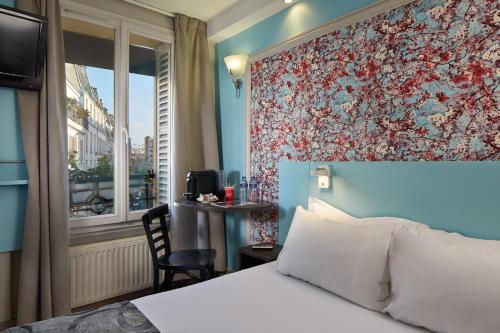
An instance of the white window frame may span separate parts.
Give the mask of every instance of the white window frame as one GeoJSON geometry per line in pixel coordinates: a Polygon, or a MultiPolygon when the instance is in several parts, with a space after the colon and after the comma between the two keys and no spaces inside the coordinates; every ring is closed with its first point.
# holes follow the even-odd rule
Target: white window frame
{"type": "MultiPolygon", "coordinates": [[[[172,66],[174,62],[174,35],[170,36],[165,34],[166,29],[157,30],[151,30],[151,28],[143,25],[132,24],[129,22],[122,22],[122,27],[121,31],[122,35],[122,40],[127,42],[123,43],[122,54],[127,54],[122,59],[127,58],[124,62],[126,66],[126,79],[124,80],[127,98],[126,101],[127,116],[125,128],[128,128],[128,118],[129,114],[128,101],[128,93],[129,89],[128,84],[129,55],[128,51],[130,34],[138,35],[156,40],[161,42],[170,44],[169,73],[169,85],[170,89],[169,98],[169,122],[170,128],[168,141],[171,142],[172,134],[172,111],[173,91],[172,87],[173,81],[173,73],[172,66]]],[[[127,186],[127,190],[125,194],[126,197],[127,221],[139,220],[146,210],[129,211],[128,178],[128,165],[129,159],[126,157],[126,163],[123,164],[124,170],[120,171],[126,176],[127,186]]],[[[158,135],[155,124],[154,133],[154,137],[156,142],[155,147],[158,143],[158,135]]],[[[158,177],[158,159],[155,157],[155,171],[158,177]]],[[[157,99],[155,95],[154,108],[155,106],[155,116],[157,113],[157,99]]],[[[171,182],[169,182],[169,199],[171,202],[171,182]]],[[[169,155],[172,156],[172,146],[170,143],[169,148],[169,155]]],[[[171,164],[169,175],[171,175],[171,164]]],[[[155,156],[157,156],[157,152],[155,151],[155,156]]]]}
{"type": "MultiPolygon", "coordinates": [[[[132,33],[167,43],[171,45],[169,82],[170,90],[170,109],[169,120],[172,120],[172,115],[174,87],[173,67],[174,61],[175,36],[174,31],[153,25],[130,18],[85,5],[69,0],[62,0],[61,5],[61,15],[67,17],[95,24],[115,30],[114,50],[114,126],[115,130],[114,145],[114,213],[101,216],[95,216],[70,219],[69,224],[70,229],[103,225],[138,220],[145,211],[129,211],[128,146],[128,117],[129,113],[128,104],[129,44],[129,35],[132,33]]],[[[171,142],[172,134],[172,121],[170,121],[169,142],[171,142]]],[[[172,155],[172,145],[169,145],[169,154],[172,155]]],[[[167,192],[171,193],[171,181],[167,192]]],[[[169,194],[169,204],[173,200],[169,194]]],[[[172,174],[170,165],[169,175],[172,174]]],[[[158,169],[155,164],[155,173],[158,169]]]]}

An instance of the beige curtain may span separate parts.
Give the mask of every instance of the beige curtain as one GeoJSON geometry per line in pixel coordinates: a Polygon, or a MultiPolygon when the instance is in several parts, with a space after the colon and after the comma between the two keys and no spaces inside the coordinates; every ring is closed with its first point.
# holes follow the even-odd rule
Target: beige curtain
{"type": "MultiPolygon", "coordinates": [[[[210,66],[206,23],[183,15],[177,15],[175,19],[175,103],[173,119],[173,178],[173,199],[180,198],[186,190],[186,174],[191,169],[218,169],[219,161],[214,103],[214,80],[210,66]]],[[[224,232],[223,218],[221,214],[211,214],[208,229],[196,223],[194,213],[184,209],[173,209],[172,244],[175,249],[189,249],[202,247],[199,243],[200,236],[210,239],[204,242],[217,250],[216,271],[226,271],[224,232]]]]}
{"type": "Polygon", "coordinates": [[[67,166],[64,55],[59,0],[17,0],[17,8],[48,17],[48,44],[43,87],[41,92],[18,90],[18,102],[23,142],[29,178],[29,182],[19,284],[17,317],[18,325],[70,313],[70,285],[67,220],[68,216],[68,189],[67,166]]]}

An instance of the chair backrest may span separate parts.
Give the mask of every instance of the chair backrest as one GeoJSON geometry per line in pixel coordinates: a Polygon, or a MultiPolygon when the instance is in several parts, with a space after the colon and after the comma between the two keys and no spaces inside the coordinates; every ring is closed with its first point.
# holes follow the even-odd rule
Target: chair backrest
{"type": "Polygon", "coordinates": [[[168,232],[166,217],[169,213],[168,203],[151,209],[146,212],[142,217],[142,219],[154,265],[158,266],[159,252],[164,250],[164,254],[168,256],[171,252],[170,242],[168,232]],[[160,226],[153,228],[153,220],[157,219],[158,217],[160,221],[160,226]]]}

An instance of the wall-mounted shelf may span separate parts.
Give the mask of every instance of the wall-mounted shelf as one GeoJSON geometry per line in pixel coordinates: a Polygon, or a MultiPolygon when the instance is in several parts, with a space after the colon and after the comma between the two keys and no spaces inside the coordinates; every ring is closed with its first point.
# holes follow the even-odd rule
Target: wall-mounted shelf
{"type": "Polygon", "coordinates": [[[28,185],[28,180],[0,180],[0,186],[7,186],[24,185],[28,185]]]}
{"type": "Polygon", "coordinates": [[[25,160],[0,160],[0,164],[11,164],[26,163],[25,160]]]}

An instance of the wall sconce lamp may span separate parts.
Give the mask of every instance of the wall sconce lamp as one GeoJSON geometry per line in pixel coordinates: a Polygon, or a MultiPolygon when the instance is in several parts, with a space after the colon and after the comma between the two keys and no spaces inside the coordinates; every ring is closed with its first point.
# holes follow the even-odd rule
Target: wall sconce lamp
{"type": "Polygon", "coordinates": [[[330,167],[327,165],[320,165],[314,169],[311,173],[312,176],[317,176],[318,178],[318,187],[321,189],[328,189],[330,185],[330,181],[329,183],[331,173],[330,171],[330,167]]]}
{"type": "Polygon", "coordinates": [[[240,92],[243,82],[248,56],[244,54],[237,55],[231,55],[224,58],[224,60],[236,89],[236,97],[239,98],[240,96],[240,92]]]}

